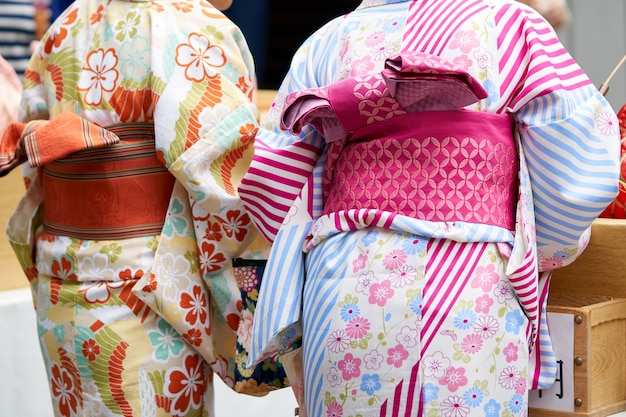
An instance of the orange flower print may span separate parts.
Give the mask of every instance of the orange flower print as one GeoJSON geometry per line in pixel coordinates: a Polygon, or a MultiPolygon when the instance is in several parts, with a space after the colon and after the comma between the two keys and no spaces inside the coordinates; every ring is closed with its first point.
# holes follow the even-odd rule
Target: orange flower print
{"type": "Polygon", "coordinates": [[[77,276],[73,271],[73,266],[70,260],[64,256],[60,260],[54,259],[52,266],[52,273],[54,277],[64,280],[66,279],[76,281],[78,280],[77,276]]]}
{"type": "Polygon", "coordinates": [[[197,321],[203,324],[206,323],[207,317],[207,302],[206,295],[202,293],[201,287],[197,285],[192,288],[192,295],[186,292],[182,292],[180,304],[181,308],[187,311],[185,319],[190,325],[195,325],[197,321]]]}
{"type": "Polygon", "coordinates": [[[181,2],[175,2],[171,4],[178,10],[184,13],[188,13],[192,11],[193,9],[193,5],[189,3],[181,2]]]}
{"type": "Polygon", "coordinates": [[[78,18],[78,8],[74,8],[71,12],[67,13],[64,20],[60,26],[56,27],[56,29],[52,29],[48,37],[45,41],[43,49],[45,56],[48,56],[51,52],[53,48],[59,48],[64,40],[67,38],[69,32],[67,27],[74,24],[78,18]]]}
{"type": "Polygon", "coordinates": [[[238,241],[243,241],[246,236],[248,231],[247,227],[250,223],[250,219],[247,213],[243,212],[239,210],[229,210],[226,214],[226,219],[216,216],[223,226],[224,231],[227,237],[232,238],[234,235],[238,241]]]}
{"type": "Polygon", "coordinates": [[[188,43],[178,45],[176,49],[176,60],[177,64],[185,68],[185,76],[191,81],[201,81],[207,77],[215,77],[217,73],[214,68],[218,68],[226,65],[226,57],[224,52],[221,47],[211,44],[209,39],[203,35],[195,33],[191,33],[188,37],[188,43]]]}
{"type": "Polygon", "coordinates": [[[226,259],[223,253],[217,251],[217,247],[213,244],[208,242],[203,242],[201,246],[202,251],[199,257],[200,265],[203,274],[211,273],[220,269],[222,263],[226,261],[226,259]]]}
{"type": "Polygon", "coordinates": [[[198,354],[193,353],[184,358],[184,368],[179,367],[168,370],[166,377],[166,381],[165,390],[167,395],[173,397],[173,407],[179,413],[172,413],[185,415],[192,407],[196,409],[201,405],[202,399],[206,389],[205,363],[198,354]]]}
{"type": "Polygon", "coordinates": [[[252,143],[253,142],[255,137],[258,130],[258,127],[254,124],[246,124],[239,129],[240,139],[243,145],[244,144],[252,143]]]}
{"type": "Polygon", "coordinates": [[[77,87],[78,91],[86,91],[84,100],[87,104],[97,106],[101,104],[104,92],[110,92],[114,90],[118,76],[118,72],[116,68],[118,61],[115,51],[111,48],[106,51],[101,48],[89,53],[87,57],[87,66],[83,67],[83,71],[77,87]]]}
{"type": "Polygon", "coordinates": [[[100,347],[97,343],[95,339],[89,339],[83,342],[82,349],[83,356],[85,356],[90,362],[95,360],[100,353],[100,347]]]}
{"type": "Polygon", "coordinates": [[[191,345],[196,347],[201,345],[202,341],[202,335],[199,329],[191,329],[183,335],[183,338],[191,345]]]}
{"type": "Polygon", "coordinates": [[[94,25],[102,20],[104,8],[104,5],[100,5],[96,11],[96,12],[91,15],[90,21],[92,25],[94,25]]]}
{"type": "Polygon", "coordinates": [[[51,379],[50,383],[52,396],[59,409],[60,415],[67,417],[76,415],[79,403],[78,392],[78,387],[75,386],[74,380],[69,370],[60,367],[56,364],[53,364],[51,371],[51,379]]]}
{"type": "Polygon", "coordinates": [[[221,241],[222,237],[222,233],[221,226],[219,222],[207,222],[207,226],[205,234],[204,239],[211,241],[215,241],[217,242],[221,241]]]}

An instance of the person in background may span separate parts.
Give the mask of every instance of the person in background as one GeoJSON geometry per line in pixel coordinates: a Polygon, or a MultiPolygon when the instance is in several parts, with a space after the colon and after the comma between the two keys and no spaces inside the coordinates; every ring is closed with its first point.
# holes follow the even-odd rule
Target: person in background
{"type": "Polygon", "coordinates": [[[36,40],[36,27],[35,16],[36,12],[33,0],[18,0],[12,1],[0,0],[0,54],[14,69],[20,78],[22,78],[29,61],[31,54],[31,43],[36,40]]]}
{"type": "Polygon", "coordinates": [[[571,11],[566,1],[567,0],[517,0],[530,6],[539,12],[553,27],[557,31],[567,28],[571,22],[571,11]]]}
{"type": "Polygon", "coordinates": [[[252,102],[254,64],[241,30],[218,10],[230,6],[230,0],[149,1],[76,0],[54,21],[40,42],[26,70],[19,120],[8,127],[0,144],[0,173],[22,166],[29,187],[8,223],[7,235],[30,282],[36,310],[39,338],[56,416],[213,416],[213,374],[233,386],[233,369],[241,296],[230,268],[232,258],[255,250],[252,241],[258,236],[237,195],[237,186],[250,161],[259,114],[252,102]]]}
{"type": "Polygon", "coordinates": [[[259,293],[248,364],[280,351],[301,335],[303,382],[300,416],[527,416],[529,389],[547,388],[555,381],[556,369],[545,314],[551,271],[572,263],[587,246],[591,224],[616,195],[619,173],[619,132],[615,112],[559,41],[554,29],[537,11],[514,0],[364,0],[353,12],[326,23],[300,46],[256,137],[254,158],[238,190],[250,215],[272,246],[259,293]]]}
{"type": "Polygon", "coordinates": [[[20,79],[13,67],[0,55],[0,89],[3,93],[3,99],[0,103],[0,136],[10,124],[17,120],[19,104],[20,102],[22,87],[20,79]]]}

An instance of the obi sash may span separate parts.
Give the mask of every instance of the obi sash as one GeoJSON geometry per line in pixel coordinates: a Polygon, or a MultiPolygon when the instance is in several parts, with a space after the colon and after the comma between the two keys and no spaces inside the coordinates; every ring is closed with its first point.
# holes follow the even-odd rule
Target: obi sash
{"type": "Polygon", "coordinates": [[[351,209],[376,209],[434,222],[466,222],[492,225],[514,230],[517,183],[518,160],[513,132],[514,124],[511,115],[459,110],[409,113],[357,129],[334,157],[328,158],[332,165],[326,172],[329,185],[324,200],[324,214],[351,209]]]}
{"type": "Polygon", "coordinates": [[[43,167],[42,186],[44,195],[43,218],[44,230],[48,233],[92,240],[110,240],[161,234],[175,179],[158,159],[155,150],[153,126],[148,124],[114,126],[106,129],[119,136],[119,143],[111,146],[82,150],[47,164],[43,167]]]}

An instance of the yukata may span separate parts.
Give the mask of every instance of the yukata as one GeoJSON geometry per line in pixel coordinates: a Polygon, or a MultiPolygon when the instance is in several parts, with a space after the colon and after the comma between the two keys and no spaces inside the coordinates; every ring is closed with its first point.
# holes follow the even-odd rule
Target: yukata
{"type": "Polygon", "coordinates": [[[236,193],[237,186],[251,159],[253,137],[258,125],[258,111],[252,103],[254,64],[241,30],[207,1],[168,2],[78,0],[65,11],[44,36],[26,71],[19,123],[14,123],[3,137],[0,165],[5,171],[22,164],[28,188],[8,224],[7,235],[30,281],[36,310],[39,339],[48,377],[55,416],[213,416],[213,378],[215,374],[232,387],[241,296],[231,269],[232,258],[263,251],[264,246],[253,243],[258,235],[236,193]]]}
{"type": "Polygon", "coordinates": [[[260,291],[249,354],[251,363],[285,349],[295,338],[302,337],[302,383],[301,405],[309,417],[373,415],[483,416],[527,415],[527,390],[552,385],[557,372],[545,315],[551,270],[573,263],[588,244],[590,225],[617,193],[619,147],[617,121],[614,111],[559,42],[551,26],[532,9],[513,1],[428,0],[424,1],[367,0],[352,12],[325,24],[300,47],[255,140],[255,156],[238,189],[249,213],[272,246],[260,291]],[[462,128],[466,112],[479,112],[469,129],[462,128]],[[457,102],[457,95],[474,93],[475,101],[457,102]],[[397,130],[403,117],[416,127],[397,130]],[[455,113],[451,119],[434,115],[441,110],[455,113]],[[343,83],[354,84],[341,94],[343,83]],[[404,88],[414,82],[421,88],[404,88]]]}

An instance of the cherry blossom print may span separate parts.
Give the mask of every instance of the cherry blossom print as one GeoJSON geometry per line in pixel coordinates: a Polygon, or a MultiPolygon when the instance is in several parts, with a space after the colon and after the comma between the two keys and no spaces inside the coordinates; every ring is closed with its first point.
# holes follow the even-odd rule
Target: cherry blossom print
{"type": "Polygon", "coordinates": [[[474,354],[480,351],[483,345],[483,340],[478,334],[474,333],[473,334],[469,334],[465,336],[461,342],[461,348],[463,352],[470,355],[474,354]]]}
{"type": "Polygon", "coordinates": [[[485,267],[481,266],[476,268],[476,272],[474,277],[472,278],[471,283],[472,288],[481,288],[485,292],[489,292],[495,284],[497,284],[500,278],[499,274],[495,270],[495,266],[491,264],[485,267]]]}
{"type": "Polygon", "coordinates": [[[345,330],[339,329],[331,332],[327,340],[326,344],[329,350],[334,353],[339,353],[343,352],[348,349],[350,344],[350,340],[347,336],[345,330]]]}
{"type": "Polygon", "coordinates": [[[368,395],[374,395],[375,392],[381,390],[382,386],[380,382],[380,378],[378,374],[364,374],[361,381],[360,388],[362,391],[367,392],[368,395]]]}
{"type": "Polygon", "coordinates": [[[509,300],[512,300],[515,296],[515,295],[510,285],[507,281],[502,280],[498,282],[498,283],[494,289],[493,293],[496,298],[498,302],[502,304],[509,300]]]}
{"type": "Polygon", "coordinates": [[[175,367],[167,371],[165,379],[166,379],[165,390],[167,395],[173,397],[173,409],[183,414],[187,413],[192,408],[198,408],[201,404],[206,387],[205,364],[199,355],[194,353],[186,356],[184,360],[184,368],[179,367],[175,367]]]}
{"type": "Polygon", "coordinates": [[[357,258],[358,259],[353,260],[352,264],[353,266],[353,272],[355,273],[365,268],[367,264],[367,258],[368,260],[367,254],[359,254],[357,258]]]}
{"type": "Polygon", "coordinates": [[[144,79],[148,76],[151,64],[150,59],[151,55],[150,44],[149,40],[145,37],[141,36],[134,36],[128,41],[123,43],[119,50],[120,74],[125,78],[132,79],[136,81],[140,81],[144,79]]]}
{"type": "Polygon", "coordinates": [[[387,364],[392,365],[397,368],[401,368],[403,366],[404,362],[409,356],[409,352],[400,344],[395,346],[395,347],[388,349],[388,356],[386,360],[387,364]]]}
{"type": "Polygon", "coordinates": [[[118,62],[118,58],[114,49],[110,48],[107,50],[100,48],[89,53],[86,59],[86,65],[83,69],[77,86],[77,90],[85,92],[84,99],[85,103],[95,106],[99,106],[102,101],[104,92],[111,92],[115,89],[117,80],[119,75],[116,67],[118,62]]]}
{"type": "Polygon", "coordinates": [[[108,281],[89,281],[84,283],[83,282],[77,293],[83,293],[85,301],[91,304],[103,304],[109,301],[111,294],[110,289],[120,288],[120,287],[124,286],[124,281],[118,281],[114,282],[108,281]]]}
{"type": "Polygon", "coordinates": [[[343,415],[343,409],[341,405],[335,401],[334,401],[330,403],[329,403],[327,407],[326,414],[327,412],[327,417],[342,417],[343,415]]]}
{"type": "Polygon", "coordinates": [[[225,119],[233,111],[226,104],[218,103],[213,106],[207,106],[202,109],[198,117],[198,120],[201,126],[199,130],[199,136],[202,138],[209,138],[213,129],[225,119]]]}
{"type": "Polygon", "coordinates": [[[83,356],[87,358],[88,361],[95,361],[97,357],[100,353],[100,347],[98,343],[97,343],[95,339],[89,339],[84,341],[82,345],[82,352],[83,356]]]}
{"type": "Polygon", "coordinates": [[[220,46],[211,44],[210,40],[206,36],[196,33],[191,33],[188,37],[188,43],[184,43],[177,46],[176,51],[176,61],[178,65],[185,68],[185,77],[191,81],[201,81],[207,77],[215,77],[217,74],[215,68],[223,67],[226,63],[226,57],[224,52],[220,46]]]}
{"type": "Polygon", "coordinates": [[[443,417],[465,417],[470,413],[470,408],[464,403],[462,398],[458,396],[450,396],[441,402],[440,407],[440,412],[443,417]]]}
{"type": "Polygon", "coordinates": [[[479,317],[473,327],[474,332],[478,333],[482,337],[487,339],[492,337],[496,334],[499,329],[499,324],[498,320],[494,317],[490,315],[484,315],[479,317]]]}
{"type": "Polygon", "coordinates": [[[451,364],[451,362],[449,358],[444,357],[442,352],[438,351],[430,355],[423,358],[424,369],[424,373],[425,377],[444,378],[446,371],[451,364]]]}
{"type": "Polygon", "coordinates": [[[114,28],[113,31],[115,33],[115,37],[119,42],[123,42],[126,39],[133,39],[137,34],[141,19],[141,14],[137,12],[133,11],[129,11],[124,17],[119,19],[114,28]]]}
{"type": "Polygon", "coordinates": [[[376,283],[372,284],[370,288],[370,292],[368,300],[370,304],[375,304],[381,307],[384,307],[388,299],[392,298],[394,294],[394,291],[391,287],[391,280],[385,280],[380,283],[376,283]]]}
{"type": "Polygon", "coordinates": [[[347,353],[343,359],[339,360],[337,364],[337,368],[342,372],[342,377],[344,381],[347,381],[360,376],[361,359],[352,355],[352,353],[347,353]]]}
{"type": "Polygon", "coordinates": [[[481,43],[476,37],[476,32],[472,30],[465,31],[460,30],[455,33],[454,38],[449,45],[451,49],[460,49],[461,52],[466,54],[470,53],[472,49],[480,47],[481,43]]]}
{"type": "Polygon", "coordinates": [[[478,313],[488,313],[490,309],[493,305],[494,301],[489,295],[485,294],[477,298],[475,304],[475,311],[478,313]]]}
{"type": "Polygon", "coordinates": [[[407,326],[403,326],[400,331],[396,336],[396,341],[400,344],[408,348],[416,347],[418,343],[419,334],[418,330],[407,326]]]}
{"type": "Polygon", "coordinates": [[[250,348],[252,336],[253,316],[252,312],[245,308],[242,312],[242,317],[237,329],[237,339],[240,344],[245,348],[243,349],[249,350],[250,348]]]}
{"type": "Polygon", "coordinates": [[[469,70],[473,63],[471,59],[466,55],[462,55],[455,57],[452,62],[458,67],[463,69],[467,71],[469,70]]]}
{"type": "Polygon", "coordinates": [[[95,12],[91,15],[90,20],[91,25],[95,25],[101,21],[103,17],[103,14],[105,6],[104,5],[100,5],[95,12]]]}
{"type": "Polygon", "coordinates": [[[486,69],[492,66],[493,57],[491,53],[485,49],[481,47],[480,49],[474,52],[473,56],[476,60],[478,67],[482,69],[486,69]]]}
{"type": "MultiPolygon", "coordinates": [[[[164,255],[162,261],[156,264],[154,271],[155,278],[158,277],[159,281],[168,282],[177,288],[187,288],[190,282],[189,273],[191,266],[188,260],[183,256],[175,256],[169,253],[164,255]]],[[[177,299],[179,294],[168,294],[168,299],[177,299]]]]}
{"type": "Polygon", "coordinates": [[[504,388],[510,390],[514,389],[517,377],[518,377],[518,371],[516,367],[512,366],[508,366],[501,370],[498,376],[498,383],[504,388]]]}
{"type": "Polygon", "coordinates": [[[43,50],[44,57],[46,57],[52,52],[53,48],[59,48],[68,36],[70,27],[74,25],[78,18],[78,8],[70,8],[64,15],[61,25],[53,27],[44,43],[43,50]]]}
{"type": "Polygon", "coordinates": [[[208,303],[206,295],[199,285],[193,285],[191,294],[183,291],[181,295],[180,304],[181,309],[186,312],[185,317],[186,322],[193,326],[197,323],[204,325],[207,321],[208,303]]]}
{"type": "Polygon", "coordinates": [[[363,74],[369,73],[374,69],[375,65],[370,56],[365,56],[362,58],[354,60],[351,65],[351,71],[350,76],[357,76],[363,74]]]}
{"type": "Polygon", "coordinates": [[[612,136],[616,135],[619,131],[619,122],[614,113],[606,111],[602,111],[597,115],[596,122],[596,126],[599,131],[606,136],[612,136]]]}
{"type": "Polygon", "coordinates": [[[183,333],[183,338],[191,345],[197,347],[201,345],[202,341],[202,334],[200,330],[196,329],[189,329],[184,335],[183,333]]]}
{"type": "Polygon", "coordinates": [[[218,248],[215,244],[208,242],[203,242],[201,245],[202,252],[199,255],[200,266],[203,274],[207,274],[221,269],[226,260],[225,254],[218,250],[218,248]]]}
{"type": "Polygon", "coordinates": [[[97,281],[111,279],[115,278],[117,275],[115,271],[110,268],[110,263],[109,259],[116,259],[115,248],[111,247],[107,249],[103,248],[99,253],[89,257],[82,257],[78,264],[78,273],[81,277],[81,280],[90,281],[97,281]]]}
{"type": "Polygon", "coordinates": [[[505,317],[506,323],[505,327],[506,331],[515,334],[519,334],[521,328],[525,323],[526,319],[519,310],[513,310],[515,311],[508,312],[505,317]]]}
{"type": "Polygon", "coordinates": [[[359,275],[357,285],[355,289],[357,293],[361,293],[365,295],[370,295],[370,287],[374,284],[378,282],[374,272],[370,271],[365,274],[359,275]]]}
{"type": "Polygon", "coordinates": [[[60,367],[56,364],[53,364],[51,370],[51,378],[50,382],[51,392],[54,402],[57,405],[60,415],[64,417],[68,417],[77,415],[77,411],[80,404],[80,388],[76,386],[77,381],[73,378],[72,373],[65,368],[60,367]]]}
{"type": "Polygon", "coordinates": [[[161,362],[165,362],[171,358],[179,356],[184,347],[184,343],[181,337],[175,329],[164,319],[157,319],[156,328],[147,332],[152,346],[154,359],[161,362]]]}
{"type": "Polygon", "coordinates": [[[371,327],[369,320],[363,317],[357,316],[348,322],[346,326],[346,333],[350,339],[357,340],[361,339],[366,336],[371,327]]]}
{"type": "Polygon", "coordinates": [[[451,366],[446,369],[444,377],[438,380],[438,382],[443,385],[447,385],[448,389],[452,392],[457,391],[461,387],[465,386],[469,382],[465,374],[465,369],[461,367],[457,368],[451,366]]]}
{"type": "Polygon", "coordinates": [[[248,227],[250,224],[250,218],[248,214],[240,210],[228,210],[225,217],[215,216],[221,223],[226,236],[230,238],[235,237],[238,242],[242,242],[246,237],[248,233],[248,227]]]}
{"type": "Polygon", "coordinates": [[[336,387],[340,385],[343,381],[341,377],[341,372],[335,367],[331,367],[330,371],[326,377],[327,381],[330,383],[331,387],[336,387]]]}
{"type": "Polygon", "coordinates": [[[376,370],[380,369],[380,367],[384,360],[384,355],[379,354],[377,350],[373,350],[366,354],[363,358],[364,364],[368,370],[376,370]]]}
{"type": "Polygon", "coordinates": [[[394,270],[389,274],[389,278],[394,288],[401,288],[406,286],[410,284],[416,280],[418,276],[418,271],[414,267],[405,264],[399,268],[394,270]]]}
{"type": "Polygon", "coordinates": [[[63,256],[59,259],[61,260],[54,259],[52,265],[52,273],[54,277],[63,280],[68,280],[77,281],[78,279],[77,275],[73,270],[73,266],[71,261],[67,257],[63,256]]]}
{"type": "Polygon", "coordinates": [[[500,412],[501,406],[493,399],[492,399],[482,408],[485,412],[486,417],[496,417],[500,416],[500,412]]]}
{"type": "Polygon", "coordinates": [[[517,361],[518,357],[518,349],[519,349],[517,345],[513,343],[509,343],[506,347],[503,348],[503,353],[505,356],[508,363],[517,361]]]}
{"type": "Polygon", "coordinates": [[[422,387],[422,393],[425,404],[432,401],[436,401],[438,399],[439,391],[439,386],[437,386],[429,382],[422,387]]]}

